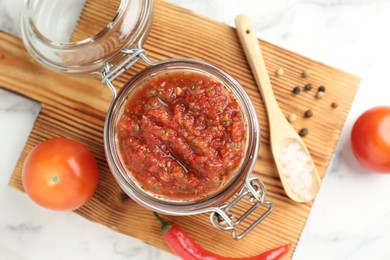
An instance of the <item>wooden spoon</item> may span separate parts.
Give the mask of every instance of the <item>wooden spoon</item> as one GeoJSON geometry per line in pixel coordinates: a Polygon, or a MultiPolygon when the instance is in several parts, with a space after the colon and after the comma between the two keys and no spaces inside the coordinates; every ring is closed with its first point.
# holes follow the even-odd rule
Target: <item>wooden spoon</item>
{"type": "Polygon", "coordinates": [[[311,157],[303,141],[287,120],[281,111],[276,101],[262,55],[259,43],[255,35],[255,32],[251,22],[247,16],[243,15],[238,15],[235,20],[238,35],[260,92],[262,96],[268,115],[270,130],[271,148],[280,178],[286,193],[291,199],[297,202],[307,202],[313,200],[319,191],[321,183],[317,170],[311,157]]]}

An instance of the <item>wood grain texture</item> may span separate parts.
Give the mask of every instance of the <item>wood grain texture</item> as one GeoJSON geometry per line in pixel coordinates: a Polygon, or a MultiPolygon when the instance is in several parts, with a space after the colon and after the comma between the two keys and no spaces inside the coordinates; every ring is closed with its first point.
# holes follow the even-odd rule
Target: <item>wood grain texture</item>
{"type": "MultiPolygon", "coordinates": [[[[85,144],[97,158],[100,172],[99,186],[93,198],[84,206],[75,212],[94,222],[101,223],[115,230],[137,238],[157,247],[168,250],[160,234],[159,227],[150,212],[129,199],[119,188],[109,170],[105,159],[103,143],[103,130],[105,114],[111,100],[111,92],[96,79],[71,78],[48,70],[36,63],[25,50],[20,40],[4,33],[0,33],[0,87],[16,92],[38,101],[42,106],[41,111],[8,185],[23,191],[21,180],[21,171],[24,159],[34,146],[49,137],[62,136],[72,138],[85,144]]],[[[261,125],[261,139],[260,154],[255,167],[254,174],[260,177],[267,187],[267,198],[276,204],[275,210],[264,222],[241,241],[232,240],[230,233],[216,230],[210,225],[208,214],[186,217],[166,217],[181,225],[199,244],[217,253],[229,256],[245,256],[254,255],[285,243],[291,242],[295,248],[311,207],[311,203],[298,204],[288,199],[282,188],[273,160],[269,145],[269,130],[264,105],[256,86],[234,28],[198,15],[164,1],[157,1],[155,7],[155,20],[150,34],[144,46],[151,60],[159,60],[173,57],[191,57],[212,63],[223,69],[236,78],[246,89],[256,107],[261,125]]],[[[298,114],[298,120],[291,125],[298,131],[303,127],[309,128],[310,133],[304,140],[317,166],[319,174],[323,176],[337,142],[360,81],[356,76],[306,58],[263,41],[259,41],[277,100],[284,114],[294,113],[298,114]],[[315,89],[294,96],[291,91],[294,86],[302,86],[307,83],[312,83],[315,89]],[[327,88],[324,97],[320,100],[315,98],[316,88],[322,84],[327,88]],[[314,116],[309,119],[303,117],[304,110],[313,109],[314,116]],[[279,68],[283,68],[285,72],[282,77],[275,77],[275,71],[279,68]],[[306,79],[300,75],[304,69],[310,70],[311,76],[306,79]],[[331,109],[330,102],[338,102],[338,109],[331,109]]],[[[119,87],[147,65],[139,63],[114,83],[119,87]]],[[[94,9],[101,2],[89,0],[94,9]]],[[[79,23],[87,23],[82,20],[90,18],[83,15],[79,23]]],[[[286,258],[291,258],[293,249],[286,258]]],[[[246,205],[236,211],[241,212],[246,205]]]]}

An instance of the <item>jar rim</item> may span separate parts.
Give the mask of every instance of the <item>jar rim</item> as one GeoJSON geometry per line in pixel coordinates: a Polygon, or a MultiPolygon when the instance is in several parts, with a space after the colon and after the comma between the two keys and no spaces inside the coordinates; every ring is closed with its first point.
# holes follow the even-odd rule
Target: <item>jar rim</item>
{"type": "Polygon", "coordinates": [[[120,186],[131,198],[147,208],[163,213],[173,215],[184,215],[197,214],[201,212],[212,211],[213,207],[222,205],[226,201],[243,186],[253,169],[258,156],[259,145],[260,141],[259,133],[260,129],[256,111],[248,95],[241,85],[231,76],[222,70],[208,63],[202,61],[191,59],[171,59],[145,69],[138,74],[122,87],[116,98],[111,105],[106,118],[104,133],[105,150],[108,163],[113,175],[120,186]],[[200,69],[207,75],[217,76],[218,81],[224,78],[223,83],[237,100],[240,107],[245,117],[247,137],[243,159],[239,167],[239,171],[228,183],[211,195],[201,200],[191,201],[183,203],[179,201],[162,199],[147,193],[132,183],[129,183],[128,173],[123,171],[119,165],[120,164],[115,143],[115,129],[119,111],[123,106],[130,91],[136,90],[139,87],[143,86],[143,82],[165,72],[177,70],[193,69],[195,68],[200,69]]]}
{"type": "Polygon", "coordinates": [[[96,73],[100,75],[106,63],[116,63],[117,57],[121,56],[121,49],[133,46],[141,46],[149,33],[153,18],[153,0],[138,0],[135,2],[132,0],[121,0],[115,15],[108,22],[105,27],[95,34],[83,39],[74,41],[58,41],[51,39],[39,30],[35,21],[38,11],[34,9],[39,4],[44,5],[45,3],[40,0],[27,0],[24,5],[21,14],[21,33],[23,41],[27,49],[35,59],[50,69],[64,73],[77,74],[87,74],[96,73]],[[133,10],[133,3],[139,3],[137,16],[133,27],[126,27],[127,18],[133,10]]]}
{"type": "Polygon", "coordinates": [[[99,39],[105,35],[110,29],[118,24],[118,21],[125,11],[124,9],[125,3],[129,0],[121,0],[120,4],[116,13],[114,17],[109,21],[107,25],[96,34],[84,39],[76,41],[63,42],[59,42],[53,41],[49,39],[43,34],[40,31],[32,21],[33,13],[28,4],[32,1],[29,0],[23,9],[23,13],[24,11],[27,20],[28,18],[32,27],[32,31],[48,46],[58,49],[65,49],[72,48],[81,47],[87,44],[89,44],[99,39]]]}

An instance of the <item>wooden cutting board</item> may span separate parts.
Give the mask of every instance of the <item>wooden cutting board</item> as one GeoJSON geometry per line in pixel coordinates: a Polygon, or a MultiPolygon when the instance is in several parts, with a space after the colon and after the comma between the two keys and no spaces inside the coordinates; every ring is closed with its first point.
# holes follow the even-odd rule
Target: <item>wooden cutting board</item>
{"type": "MultiPolygon", "coordinates": [[[[40,65],[26,52],[21,40],[5,33],[0,33],[0,87],[16,92],[41,103],[41,111],[8,185],[22,191],[21,172],[24,159],[34,146],[49,138],[62,136],[78,140],[90,149],[98,161],[100,173],[99,187],[93,198],[84,206],[75,212],[94,222],[101,223],[115,230],[137,238],[159,248],[169,250],[161,237],[158,223],[148,211],[131,200],[122,192],[109,171],[104,154],[103,139],[103,129],[105,116],[111,99],[111,92],[96,78],[73,78],[47,70],[40,65]]],[[[190,57],[207,61],[220,67],[232,75],[244,86],[256,107],[261,125],[261,138],[260,155],[255,166],[254,175],[259,176],[267,187],[267,199],[275,203],[275,209],[265,221],[241,241],[232,240],[230,233],[216,230],[211,224],[207,214],[185,217],[167,217],[182,226],[199,244],[217,253],[228,256],[248,256],[258,254],[268,249],[291,242],[294,248],[286,258],[291,258],[313,203],[297,204],[290,200],[284,192],[277,173],[269,147],[269,131],[266,112],[238,39],[234,28],[199,15],[164,1],[156,1],[155,6],[155,17],[153,27],[144,47],[152,61],[175,57],[190,57]]],[[[323,177],[339,137],[360,81],[358,77],[301,56],[263,41],[259,41],[263,51],[266,64],[278,103],[285,115],[296,113],[298,118],[292,125],[298,131],[303,127],[309,128],[309,134],[304,140],[315,161],[319,174],[323,177]],[[292,88],[310,83],[315,87],[310,91],[292,94],[292,88]],[[315,95],[320,84],[326,87],[326,92],[322,99],[316,99],[315,95]],[[304,118],[303,113],[310,108],[314,113],[313,118],[304,118]],[[284,75],[276,78],[275,71],[283,67],[284,75]],[[301,76],[303,70],[308,70],[311,74],[307,79],[301,76]],[[338,103],[336,110],[330,106],[332,102],[338,103]]],[[[118,79],[118,87],[146,66],[140,63],[118,79]]],[[[99,16],[87,15],[86,9],[79,24],[87,23],[86,19],[93,17],[99,21],[99,16]]],[[[106,1],[88,1],[92,7],[106,1]]],[[[79,36],[76,30],[74,37],[79,36]]]]}

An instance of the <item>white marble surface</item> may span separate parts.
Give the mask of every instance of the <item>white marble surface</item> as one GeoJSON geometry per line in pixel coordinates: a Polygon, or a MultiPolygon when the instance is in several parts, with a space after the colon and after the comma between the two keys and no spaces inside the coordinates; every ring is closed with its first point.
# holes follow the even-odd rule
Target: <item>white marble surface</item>
{"type": "MultiPolygon", "coordinates": [[[[371,107],[378,105],[390,105],[390,85],[388,77],[390,54],[390,0],[281,0],[277,1],[255,0],[173,0],[177,4],[218,20],[232,25],[236,14],[246,13],[254,20],[256,31],[260,38],[328,64],[359,75],[363,80],[346,123],[339,143],[324,180],[322,189],[315,202],[293,258],[299,260],[324,259],[390,259],[390,176],[367,173],[358,166],[351,153],[349,137],[352,124],[359,114],[371,107]]],[[[39,110],[39,105],[13,94],[0,90],[0,259],[177,259],[172,255],[161,251],[134,239],[112,231],[101,225],[92,223],[73,213],[60,213],[47,210],[35,205],[23,194],[8,187],[7,183],[39,110]]],[[[19,36],[19,12],[22,4],[22,0],[0,0],[0,29],[19,36]]]]}

